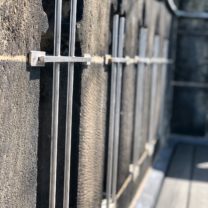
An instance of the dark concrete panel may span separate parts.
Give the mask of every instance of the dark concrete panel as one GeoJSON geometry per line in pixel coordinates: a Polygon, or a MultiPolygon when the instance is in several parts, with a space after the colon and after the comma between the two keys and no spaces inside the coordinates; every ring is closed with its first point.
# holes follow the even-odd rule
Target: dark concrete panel
{"type": "MultiPolygon", "coordinates": [[[[207,21],[203,20],[187,19],[180,19],[178,22],[178,27],[179,31],[183,31],[184,34],[178,34],[176,48],[177,46],[176,62],[175,66],[174,79],[178,81],[181,81],[204,84],[208,81],[207,59],[208,55],[208,50],[207,43],[208,39],[206,35],[193,35],[194,31],[207,31],[207,21]],[[185,34],[190,33],[189,36],[185,34]]],[[[180,87],[174,87],[173,108],[173,114],[171,126],[173,133],[179,133],[191,135],[202,136],[205,134],[205,127],[207,124],[206,118],[207,112],[206,108],[207,104],[207,92],[206,88],[202,89],[190,88],[184,87],[186,86],[180,87]]],[[[208,9],[208,5],[206,0],[198,1],[197,0],[185,1],[181,0],[179,5],[181,9],[189,11],[205,11],[208,9]]]]}
{"type": "Polygon", "coordinates": [[[204,136],[205,132],[205,128],[207,108],[206,109],[207,103],[207,98],[208,94],[207,94],[206,90],[201,89],[187,88],[182,88],[178,87],[180,88],[175,88],[174,93],[173,107],[172,124],[171,130],[173,133],[177,132],[178,134],[182,134],[204,136]]]}

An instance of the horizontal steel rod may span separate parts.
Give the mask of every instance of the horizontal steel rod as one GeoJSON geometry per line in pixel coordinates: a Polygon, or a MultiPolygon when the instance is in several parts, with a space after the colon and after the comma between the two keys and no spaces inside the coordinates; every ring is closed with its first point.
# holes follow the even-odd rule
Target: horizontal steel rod
{"type": "Polygon", "coordinates": [[[150,58],[144,57],[136,56],[132,58],[127,56],[125,57],[115,57],[110,55],[100,56],[92,56],[89,54],[85,54],[85,56],[83,57],[69,56],[57,56],[45,55],[45,52],[41,51],[31,51],[30,55],[30,59],[29,59],[31,66],[43,66],[47,63],[87,63],[88,65],[93,63],[98,64],[111,64],[115,63],[128,64],[126,65],[133,64],[143,63],[146,64],[172,64],[173,60],[157,57],[150,58]]]}
{"type": "Polygon", "coordinates": [[[183,81],[172,81],[172,82],[171,84],[176,87],[185,87],[198,88],[202,88],[207,89],[208,87],[208,83],[193,82],[183,81]]]}
{"type": "Polygon", "coordinates": [[[128,175],[128,176],[125,180],[123,184],[119,190],[118,191],[116,195],[116,199],[119,200],[119,199],[122,195],[127,189],[132,180],[132,174],[128,175]]]}
{"type": "Polygon", "coordinates": [[[60,63],[80,63],[91,62],[91,57],[75,57],[59,56],[44,56],[46,57],[41,57],[39,58],[43,58],[43,63],[50,63],[54,62],[55,64],[55,62],[60,63]]]}
{"type": "Polygon", "coordinates": [[[173,14],[177,16],[178,17],[188,18],[195,19],[208,19],[208,13],[206,12],[190,12],[181,10],[180,11],[177,7],[174,1],[175,0],[166,0],[167,3],[169,8],[173,14]]]}
{"type": "Polygon", "coordinates": [[[128,59],[128,58],[123,57],[125,58],[121,57],[112,57],[114,58],[110,58],[112,59],[108,61],[110,62],[111,61],[113,63],[127,63],[128,59]]]}
{"type": "Polygon", "coordinates": [[[196,28],[194,29],[189,30],[185,29],[178,29],[177,33],[180,35],[189,36],[208,36],[208,32],[203,30],[204,31],[197,29],[199,28],[196,28]]]}
{"type": "MultiPolygon", "coordinates": [[[[131,174],[129,175],[128,176],[121,187],[118,191],[116,195],[117,201],[127,189],[133,178],[133,175],[131,174]]],[[[137,161],[136,164],[138,167],[139,169],[142,166],[149,156],[149,154],[148,150],[145,149],[145,150],[141,156],[137,161]]]]}
{"type": "MultiPolygon", "coordinates": [[[[133,175],[131,174],[129,175],[128,176],[119,190],[116,195],[117,201],[127,189],[133,178],[133,175]]],[[[149,156],[149,154],[148,150],[145,150],[139,159],[137,160],[136,165],[140,168],[142,166],[149,156]]]]}

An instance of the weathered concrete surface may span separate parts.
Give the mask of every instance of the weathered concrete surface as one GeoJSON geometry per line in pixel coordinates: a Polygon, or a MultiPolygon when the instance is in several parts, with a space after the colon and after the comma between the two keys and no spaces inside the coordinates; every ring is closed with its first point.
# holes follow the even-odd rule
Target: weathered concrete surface
{"type": "MultiPolygon", "coordinates": [[[[183,19],[179,21],[178,35],[176,63],[175,80],[180,81],[202,83],[207,83],[208,79],[207,62],[208,50],[207,43],[208,39],[206,33],[208,26],[207,21],[201,20],[193,20],[183,19]]],[[[172,127],[172,132],[174,133],[190,135],[203,136],[207,133],[207,108],[208,98],[206,89],[199,88],[175,87],[174,90],[173,108],[172,127]]],[[[196,0],[181,0],[179,5],[181,9],[184,9],[190,11],[207,11],[208,7],[208,2],[205,0],[198,1],[196,0]]]]}
{"type": "MultiPolygon", "coordinates": [[[[153,42],[155,34],[160,34],[164,38],[168,38],[170,26],[170,14],[165,12],[165,5],[157,2],[158,1],[123,1],[122,7],[122,11],[124,11],[127,19],[126,28],[125,50],[125,55],[134,56],[138,54],[139,36],[140,27],[148,27],[148,47],[146,55],[152,58],[153,48],[153,42]]],[[[120,134],[119,159],[118,178],[118,189],[122,186],[129,173],[129,166],[132,160],[132,142],[134,127],[135,91],[135,76],[138,71],[135,68],[135,66],[127,66],[124,70],[123,78],[122,95],[121,127],[120,134]]],[[[146,67],[145,81],[144,83],[145,87],[144,108],[142,118],[142,122],[143,126],[141,134],[140,147],[141,151],[139,157],[145,151],[145,145],[148,141],[149,125],[149,110],[150,112],[149,100],[151,81],[151,67],[146,67]]],[[[131,200],[151,161],[151,158],[147,157],[141,167],[141,172],[137,179],[131,182],[126,190],[120,198],[118,202],[118,207],[128,207],[131,200]]],[[[162,130],[165,126],[161,126],[162,130]]],[[[168,126],[167,122],[165,127],[168,126]]]]}
{"type": "MultiPolygon", "coordinates": [[[[110,81],[110,70],[102,66],[94,65],[87,67],[81,65],[75,64],[75,73],[73,115],[72,142],[72,159],[70,207],[100,207],[101,200],[103,195],[103,173],[105,172],[104,161],[104,156],[107,152],[106,146],[108,135],[107,131],[108,127],[108,104],[110,81]]],[[[123,1],[123,5],[119,5],[117,1],[112,1],[114,6],[110,7],[110,2],[106,0],[101,2],[93,0],[87,0],[83,1],[78,1],[78,11],[76,51],[76,55],[82,56],[85,52],[94,55],[104,55],[110,52],[112,21],[112,12],[119,11],[119,13],[125,12],[127,19],[125,50],[126,55],[134,56],[138,48],[138,31],[141,24],[143,1],[123,1]]],[[[38,207],[43,208],[48,207],[49,184],[50,139],[51,113],[51,106],[52,66],[48,64],[45,69],[41,71],[40,119],[39,155],[38,196],[38,207]]],[[[133,133],[134,107],[135,68],[133,66],[124,68],[121,121],[121,131],[119,153],[119,158],[118,187],[120,188],[129,173],[129,165],[131,162],[131,146],[133,133]]],[[[61,72],[59,128],[59,134],[57,188],[57,207],[62,207],[63,191],[63,173],[65,126],[66,92],[66,65],[63,65],[61,72]]],[[[44,0],[44,7],[48,15],[50,27],[46,36],[42,39],[41,48],[51,54],[53,51],[53,26],[54,2],[48,0],[44,0]]],[[[141,169],[141,174],[136,182],[132,182],[128,188],[129,192],[124,194],[119,202],[122,207],[127,207],[134,193],[134,189],[141,180],[151,159],[147,158],[141,169]]],[[[68,38],[67,30],[69,21],[68,19],[69,11],[68,6],[64,6],[63,31],[63,37],[67,39],[63,41],[62,51],[66,51],[66,56],[68,48],[68,38]]],[[[155,31],[153,27],[151,30],[151,39],[155,31]]],[[[69,5],[69,1],[63,1],[63,5],[69,5]]],[[[149,15],[151,1],[147,5],[149,15]]],[[[144,137],[145,142],[148,137],[144,137]]],[[[152,20],[155,21],[154,15],[152,20]]],[[[151,47],[149,52],[151,55],[151,47]]]]}
{"type": "MultiPolygon", "coordinates": [[[[120,189],[129,174],[129,167],[131,163],[133,134],[134,126],[134,114],[135,92],[135,85],[136,69],[134,65],[124,67],[123,71],[122,88],[121,110],[120,133],[119,149],[118,168],[118,189],[120,189]]],[[[126,55],[133,57],[137,54],[138,44],[138,37],[140,14],[137,12],[142,10],[142,5],[136,0],[131,2],[127,1],[123,1],[122,6],[122,10],[126,15],[126,21],[125,42],[125,46],[124,50],[126,55]]]]}
{"type": "MultiPolygon", "coordinates": [[[[39,95],[39,69],[32,70],[25,63],[9,62],[0,62],[0,70],[1,74],[0,79],[0,158],[0,207],[17,208],[28,208],[36,207],[37,166],[37,152],[38,130],[38,117],[39,95]]],[[[0,55],[6,56],[9,55],[22,55],[26,56],[30,50],[38,50],[40,45],[41,33],[47,30],[47,19],[42,9],[41,1],[37,0],[22,0],[3,1],[0,2],[0,55]]]]}
{"type": "MultiPolygon", "coordinates": [[[[169,64],[171,65],[162,66],[160,72],[161,76],[159,78],[159,82],[161,85],[162,81],[161,79],[163,72],[161,71],[166,70],[165,82],[164,84],[165,89],[164,89],[160,104],[156,110],[157,113],[158,111],[157,119],[158,125],[156,128],[156,136],[161,146],[165,145],[169,136],[170,130],[171,111],[172,107],[172,87],[171,83],[174,69],[174,64],[169,64]]],[[[163,40],[161,43],[161,49],[160,51],[161,57],[167,58],[174,60],[175,52],[176,54],[175,48],[176,38],[177,32],[176,32],[177,27],[176,26],[177,22],[168,10],[165,10],[165,4],[161,4],[160,20],[159,20],[161,23],[159,27],[159,32],[163,40]],[[169,48],[167,52],[168,52],[167,56],[165,57],[163,53],[165,41],[168,41],[169,48]]]]}
{"type": "MultiPolygon", "coordinates": [[[[82,208],[89,207],[87,208],[101,207],[103,177],[104,163],[105,139],[106,132],[107,98],[108,74],[105,68],[99,65],[93,65],[84,69],[82,74],[81,93],[80,125],[79,145],[78,186],[77,207],[82,208]]],[[[104,55],[108,53],[109,45],[109,30],[110,26],[109,22],[110,18],[110,2],[107,0],[100,2],[96,0],[83,0],[83,14],[78,31],[78,32],[82,53],[89,53],[92,55],[104,55]]]]}
{"type": "MultiPolygon", "coordinates": [[[[137,71],[135,65],[125,66],[123,70],[122,87],[121,109],[120,126],[120,132],[119,149],[118,168],[118,172],[117,191],[119,191],[126,180],[130,174],[129,169],[130,165],[132,162],[132,147],[134,127],[134,122],[135,114],[134,116],[135,104],[135,93],[136,79],[135,79],[137,71]]],[[[124,0],[121,5],[121,14],[125,14],[126,18],[125,42],[124,49],[124,55],[128,56],[133,57],[138,53],[138,48],[139,40],[138,42],[139,34],[139,30],[141,25],[143,5],[143,1],[136,0],[132,1],[124,0]]],[[[131,200],[134,194],[134,187],[139,181],[131,181],[127,187],[127,188],[118,201],[118,207],[124,208],[129,206],[131,200]]]]}

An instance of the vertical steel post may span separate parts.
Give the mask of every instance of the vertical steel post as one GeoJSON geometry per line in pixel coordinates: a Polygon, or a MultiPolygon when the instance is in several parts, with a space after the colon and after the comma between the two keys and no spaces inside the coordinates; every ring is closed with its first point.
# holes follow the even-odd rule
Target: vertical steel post
{"type": "MultiPolygon", "coordinates": [[[[106,190],[107,208],[111,207],[110,206],[111,201],[112,185],[112,177],[113,159],[113,155],[114,135],[115,112],[116,94],[116,80],[117,68],[117,64],[113,63],[112,62],[111,77],[111,83],[110,102],[110,106],[109,131],[108,146],[108,150],[107,169],[107,177],[106,190]]],[[[119,16],[117,15],[116,14],[113,18],[113,29],[112,48],[112,57],[117,57],[118,39],[118,32],[119,20],[119,16]]]]}
{"type": "MultiPolygon", "coordinates": [[[[151,76],[151,86],[150,111],[150,118],[149,135],[149,142],[151,142],[151,140],[155,139],[156,135],[156,115],[157,107],[156,109],[158,97],[157,95],[158,85],[158,70],[159,64],[157,63],[153,63],[152,67],[151,76]]],[[[157,34],[154,39],[153,58],[158,58],[160,54],[160,38],[157,34]]]]}
{"type": "MultiPolygon", "coordinates": [[[[140,144],[141,146],[142,130],[142,112],[143,106],[144,86],[144,78],[145,64],[143,63],[138,63],[137,67],[136,78],[136,89],[135,108],[134,128],[133,143],[133,165],[137,165],[136,164],[139,158],[139,154],[141,153],[141,149],[140,144]]],[[[141,58],[145,58],[146,57],[148,30],[145,28],[141,28],[140,34],[139,47],[139,55],[141,58]]]]}
{"type": "MultiPolygon", "coordinates": [[[[66,120],[66,125],[65,146],[65,155],[64,176],[64,189],[63,204],[63,208],[67,208],[69,207],[70,189],[70,180],[71,160],[71,146],[72,126],[72,115],[73,95],[74,74],[74,63],[69,63],[68,66],[67,88],[67,99],[66,120]]],[[[77,0],[71,0],[70,22],[69,37],[69,56],[75,56],[75,51],[76,31],[76,25],[77,5],[77,0]]]]}
{"type": "MultiPolygon", "coordinates": [[[[120,62],[117,66],[116,86],[116,96],[115,115],[115,125],[114,136],[114,140],[113,155],[114,153],[113,160],[113,164],[112,183],[112,202],[116,204],[116,199],[117,185],[117,181],[118,161],[118,155],[119,143],[120,123],[120,114],[121,96],[122,78],[122,74],[123,66],[120,62]]],[[[123,57],[124,39],[125,22],[125,18],[123,17],[121,17],[119,23],[119,28],[118,47],[118,57],[123,57]]]]}
{"type": "MultiPolygon", "coordinates": [[[[56,186],[57,172],[56,174],[57,168],[57,154],[58,134],[58,125],[59,105],[59,93],[60,73],[60,64],[56,62],[53,66],[53,85],[52,106],[52,115],[51,136],[51,147],[50,168],[50,180],[49,201],[49,207],[51,208],[55,208],[56,202],[56,186]]],[[[54,55],[56,56],[60,56],[61,54],[61,25],[62,17],[61,19],[62,13],[62,0],[56,0],[55,3],[55,18],[54,23],[55,21],[54,28],[54,55]]]]}
{"type": "MultiPolygon", "coordinates": [[[[160,90],[158,95],[160,98],[158,106],[159,104],[159,114],[157,120],[158,125],[163,116],[164,110],[165,94],[166,85],[167,79],[167,66],[168,68],[167,64],[162,64],[161,69],[161,83],[160,90]]],[[[167,59],[168,58],[169,42],[168,40],[164,40],[163,47],[162,56],[167,59]]]]}

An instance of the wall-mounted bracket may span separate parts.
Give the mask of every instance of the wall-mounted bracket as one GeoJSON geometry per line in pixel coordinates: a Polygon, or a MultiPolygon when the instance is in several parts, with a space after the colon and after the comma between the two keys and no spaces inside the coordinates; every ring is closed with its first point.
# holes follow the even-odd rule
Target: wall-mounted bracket
{"type": "Polygon", "coordinates": [[[146,142],[145,148],[150,158],[154,153],[155,148],[157,141],[158,140],[153,140],[151,141],[147,143],[146,142]]]}
{"type": "Polygon", "coordinates": [[[85,64],[90,65],[91,63],[91,56],[89,54],[85,54],[84,57],[79,57],[61,56],[48,56],[47,57],[46,52],[42,51],[32,51],[30,52],[29,61],[31,66],[36,67],[44,67],[46,63],[87,63],[85,64]]]}
{"type": "Polygon", "coordinates": [[[129,170],[130,174],[132,174],[134,182],[136,179],[137,179],[140,174],[140,166],[136,164],[130,164],[129,166],[129,170]]]}
{"type": "MultiPolygon", "coordinates": [[[[107,205],[107,200],[105,199],[103,199],[101,204],[101,208],[105,208],[109,205],[107,205]]],[[[110,200],[109,208],[116,208],[116,204],[114,203],[110,200]]]]}

